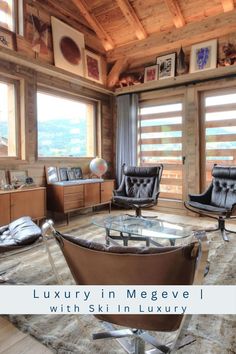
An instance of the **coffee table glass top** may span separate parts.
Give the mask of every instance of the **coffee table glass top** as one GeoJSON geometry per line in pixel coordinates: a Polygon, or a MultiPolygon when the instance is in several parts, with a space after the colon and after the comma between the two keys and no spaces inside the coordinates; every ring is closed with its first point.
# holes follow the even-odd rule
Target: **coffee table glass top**
{"type": "Polygon", "coordinates": [[[102,227],[110,231],[110,230],[117,231],[121,233],[143,237],[157,238],[170,239],[177,239],[184,238],[188,237],[192,235],[192,228],[187,226],[183,226],[158,219],[151,219],[145,218],[131,217],[126,215],[116,216],[107,216],[97,217],[92,219],[92,223],[100,227],[102,227]]]}

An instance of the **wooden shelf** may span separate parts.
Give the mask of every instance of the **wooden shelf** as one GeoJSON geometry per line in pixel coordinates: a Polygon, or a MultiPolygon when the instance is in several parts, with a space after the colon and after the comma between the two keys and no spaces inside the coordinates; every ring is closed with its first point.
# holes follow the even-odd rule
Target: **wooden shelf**
{"type": "Polygon", "coordinates": [[[50,75],[54,77],[59,78],[84,87],[88,88],[92,90],[110,95],[114,95],[113,91],[109,90],[104,86],[93,82],[87,79],[71,73],[65,70],[56,67],[47,63],[41,61],[37,59],[28,58],[24,55],[18,52],[16,52],[6,48],[0,47],[0,59],[8,61],[17,64],[25,66],[39,72],[50,75]]]}
{"type": "Polygon", "coordinates": [[[143,92],[146,91],[162,89],[177,86],[188,84],[193,84],[206,81],[233,76],[236,76],[236,65],[232,65],[234,66],[220,67],[213,69],[195,73],[191,73],[166,79],[159,80],[141,84],[134,85],[116,89],[115,95],[119,95],[127,93],[143,92]]]}

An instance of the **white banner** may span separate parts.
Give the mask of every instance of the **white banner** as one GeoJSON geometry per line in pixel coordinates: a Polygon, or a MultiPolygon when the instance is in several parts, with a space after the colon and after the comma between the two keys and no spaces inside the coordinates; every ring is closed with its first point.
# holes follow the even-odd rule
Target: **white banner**
{"type": "Polygon", "coordinates": [[[62,286],[57,285],[51,286],[13,286],[5,285],[0,287],[0,314],[236,314],[236,286],[147,286],[62,286]]]}

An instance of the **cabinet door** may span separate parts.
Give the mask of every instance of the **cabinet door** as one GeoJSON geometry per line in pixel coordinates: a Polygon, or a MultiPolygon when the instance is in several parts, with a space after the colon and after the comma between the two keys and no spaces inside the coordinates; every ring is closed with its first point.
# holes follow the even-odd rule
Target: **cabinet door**
{"type": "Polygon", "coordinates": [[[110,202],[112,198],[114,187],[114,181],[105,181],[101,183],[101,203],[110,202]]]}
{"type": "Polygon", "coordinates": [[[1,227],[3,225],[9,224],[10,220],[10,194],[0,194],[0,223],[1,227]]]}
{"type": "Polygon", "coordinates": [[[92,183],[90,184],[85,184],[84,187],[84,196],[85,206],[90,206],[95,205],[100,203],[100,183],[92,183]]]}
{"type": "Polygon", "coordinates": [[[45,217],[45,192],[44,188],[39,190],[34,190],[20,191],[11,194],[11,219],[12,221],[20,217],[25,216],[29,216],[33,219],[40,219],[44,217],[45,217]]]}

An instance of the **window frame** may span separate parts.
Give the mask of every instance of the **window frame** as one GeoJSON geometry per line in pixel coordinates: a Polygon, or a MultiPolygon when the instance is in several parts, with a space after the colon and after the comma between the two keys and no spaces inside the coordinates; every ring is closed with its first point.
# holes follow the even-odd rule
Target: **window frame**
{"type": "Polygon", "coordinates": [[[11,17],[12,15],[12,22],[13,24],[12,29],[1,26],[7,30],[21,36],[24,36],[24,18],[25,8],[26,6],[24,0],[13,0],[12,4],[12,8],[13,6],[11,17]]]}
{"type": "Polygon", "coordinates": [[[15,140],[16,148],[16,155],[14,156],[0,156],[0,161],[11,160],[22,160],[22,148],[21,144],[22,140],[21,138],[22,132],[21,133],[20,106],[20,80],[19,80],[3,76],[0,72],[0,82],[3,83],[8,84],[12,84],[14,88],[15,109],[15,132],[16,142],[15,140]]]}
{"type": "Polygon", "coordinates": [[[76,93],[65,91],[61,89],[57,88],[53,89],[47,86],[42,85],[38,85],[36,91],[36,139],[37,160],[42,161],[59,161],[62,159],[68,161],[79,160],[77,159],[84,160],[92,159],[101,153],[101,149],[101,102],[98,100],[80,95],[76,93]],[[42,93],[52,95],[56,97],[66,98],[70,100],[79,101],[82,103],[92,104],[94,108],[94,156],[62,156],[58,157],[52,156],[39,156],[38,152],[38,112],[37,93],[42,93]]]}

